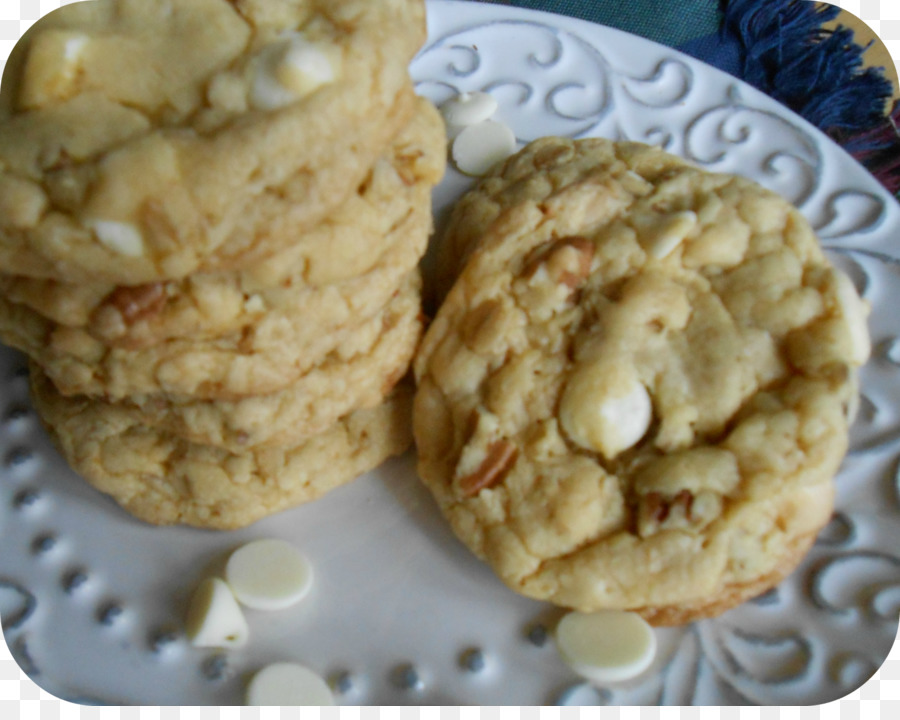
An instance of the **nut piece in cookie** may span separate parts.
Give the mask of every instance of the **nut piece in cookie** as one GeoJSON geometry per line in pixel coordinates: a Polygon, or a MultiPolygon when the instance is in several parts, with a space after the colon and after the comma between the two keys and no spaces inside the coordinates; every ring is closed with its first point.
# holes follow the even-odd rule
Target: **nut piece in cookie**
{"type": "Polygon", "coordinates": [[[466,496],[475,496],[482,490],[493,486],[501,481],[514,462],[518,453],[517,447],[508,441],[500,440],[490,445],[483,460],[476,470],[462,477],[458,481],[460,491],[466,496]]]}

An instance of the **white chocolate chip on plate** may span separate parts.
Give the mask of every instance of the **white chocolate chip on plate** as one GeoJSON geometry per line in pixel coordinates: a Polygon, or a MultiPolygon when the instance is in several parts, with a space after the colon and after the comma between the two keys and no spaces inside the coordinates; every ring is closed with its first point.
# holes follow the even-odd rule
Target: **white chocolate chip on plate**
{"type": "Polygon", "coordinates": [[[280,610],[294,605],[306,596],[312,586],[312,568],[307,559],[290,543],[276,539],[264,539],[248,543],[232,553],[226,564],[225,578],[238,601],[248,607],[261,610],[280,610]]]}
{"type": "Polygon", "coordinates": [[[556,644],[561,657],[575,672],[592,681],[600,684],[626,681],[638,676],[648,668],[655,657],[657,643],[652,627],[636,613],[609,610],[590,613],[571,612],[562,618],[556,629],[556,644]]]}
{"type": "Polygon", "coordinates": [[[472,92],[464,92],[450,99],[441,105],[440,110],[447,127],[449,137],[454,138],[466,127],[477,124],[491,118],[498,108],[498,101],[488,93],[477,91],[472,92]]]}
{"type": "Polygon", "coordinates": [[[144,244],[142,235],[139,229],[128,223],[102,220],[97,220],[89,223],[89,227],[100,242],[109,249],[127,257],[141,257],[144,253],[144,244]]]}
{"type": "Polygon", "coordinates": [[[186,620],[186,634],[190,642],[197,647],[237,648],[246,644],[249,636],[249,629],[239,606],[227,584],[219,578],[206,578],[198,587],[191,598],[186,620]]]}
{"type": "Polygon", "coordinates": [[[867,317],[869,313],[869,308],[867,303],[861,299],[853,282],[847,274],[835,268],[834,273],[835,279],[836,299],[842,315],[848,326],[851,344],[851,361],[858,365],[864,364],[868,359],[871,353],[871,342],[867,324],[867,317]]]}
{"type": "Polygon", "coordinates": [[[246,705],[257,706],[335,706],[334,696],[327,684],[321,677],[303,665],[294,663],[280,662],[266,666],[255,674],[248,684],[246,695],[246,705]]]}
{"type": "Polygon", "coordinates": [[[493,120],[487,120],[465,127],[453,141],[451,154],[456,167],[463,173],[473,176],[483,175],[492,167],[515,153],[517,148],[515,135],[508,126],[493,120]]]}
{"type": "Polygon", "coordinates": [[[576,367],[568,378],[560,404],[559,419],[563,428],[572,441],[587,449],[599,452],[608,460],[638,443],[645,435],[650,426],[653,414],[652,401],[646,388],[626,367],[614,367],[608,363],[586,363],[576,367]]]}

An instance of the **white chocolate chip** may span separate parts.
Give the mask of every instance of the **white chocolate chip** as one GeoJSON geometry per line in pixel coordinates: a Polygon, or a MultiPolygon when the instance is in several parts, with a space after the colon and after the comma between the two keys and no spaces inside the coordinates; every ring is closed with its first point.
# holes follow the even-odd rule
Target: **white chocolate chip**
{"type": "Polygon", "coordinates": [[[446,123],[445,124],[446,135],[449,142],[453,142],[458,136],[467,126],[463,126],[453,125],[446,123]]]}
{"type": "Polygon", "coordinates": [[[186,634],[191,643],[197,647],[237,648],[246,644],[249,636],[249,629],[239,606],[227,584],[219,578],[207,578],[198,587],[191,598],[186,621],[186,634]]]}
{"type": "Polygon", "coordinates": [[[253,706],[335,706],[334,696],[327,684],[320,676],[304,666],[298,664],[282,662],[269,665],[257,672],[249,682],[246,694],[246,704],[253,706]]]}
{"type": "Polygon", "coordinates": [[[867,361],[871,353],[871,342],[867,324],[867,317],[869,313],[869,305],[861,299],[854,284],[847,274],[842,271],[834,269],[836,298],[840,311],[848,326],[851,344],[851,362],[861,366],[867,361]]]}
{"type": "Polygon", "coordinates": [[[338,56],[328,57],[321,48],[299,40],[293,40],[278,68],[277,76],[282,85],[302,96],[312,92],[323,85],[335,82],[337,74],[335,66],[338,56]]]}
{"type": "Polygon", "coordinates": [[[484,92],[476,91],[462,93],[452,98],[441,105],[440,110],[447,127],[454,130],[454,136],[458,134],[463,128],[480,123],[491,118],[498,108],[498,102],[494,97],[484,92]]]}
{"type": "Polygon", "coordinates": [[[653,413],[652,402],[646,388],[625,366],[618,367],[605,363],[587,363],[577,367],[569,377],[560,403],[559,420],[564,430],[571,440],[584,448],[601,453],[606,459],[611,459],[638,443],[645,435],[651,424],[653,413]]]}
{"type": "Polygon", "coordinates": [[[245,311],[251,313],[262,313],[265,309],[265,303],[261,295],[255,294],[247,299],[244,304],[245,311]]]}
{"type": "Polygon", "coordinates": [[[226,565],[225,578],[238,601],[247,607],[263,610],[280,610],[295,604],[308,594],[312,584],[312,569],[306,558],[293,546],[285,541],[274,539],[266,539],[251,542],[232,553],[226,565]]]}
{"type": "Polygon", "coordinates": [[[658,259],[663,259],[676,249],[696,226],[698,219],[696,214],[692,211],[684,211],[667,215],[661,224],[642,238],[641,243],[649,254],[658,259]]]}
{"type": "Polygon", "coordinates": [[[617,452],[613,443],[610,449],[610,455],[613,456],[624,450],[629,448],[638,443],[648,430],[652,417],[652,404],[646,388],[640,382],[635,382],[627,394],[610,398],[603,402],[598,409],[607,426],[616,430],[614,434],[620,448],[617,452]]]}
{"type": "Polygon", "coordinates": [[[516,138],[511,129],[502,123],[492,120],[487,120],[464,128],[452,143],[452,158],[458,169],[465,174],[473,176],[483,175],[492,167],[516,152],[516,138]]]}
{"type": "Polygon", "coordinates": [[[561,657],[575,672],[599,684],[626,681],[639,675],[649,667],[655,657],[657,642],[652,627],[637,614],[628,612],[611,610],[591,613],[572,612],[563,617],[556,628],[556,643],[561,657]]]}
{"type": "Polygon", "coordinates": [[[274,110],[289,105],[299,99],[290,89],[283,86],[279,81],[277,75],[277,61],[270,56],[275,55],[275,49],[270,49],[262,54],[257,62],[250,88],[249,98],[251,106],[259,110],[274,110]]]}
{"type": "Polygon", "coordinates": [[[286,106],[310,94],[322,86],[334,82],[339,74],[340,57],[333,49],[307,42],[302,37],[296,36],[287,40],[283,40],[264,49],[257,59],[250,90],[250,102],[256,109],[273,110],[286,106]]]}
{"type": "Polygon", "coordinates": [[[139,230],[131,224],[112,221],[93,221],[88,224],[97,238],[105,247],[127,257],[141,257],[144,252],[144,245],[142,236],[139,230]]]}

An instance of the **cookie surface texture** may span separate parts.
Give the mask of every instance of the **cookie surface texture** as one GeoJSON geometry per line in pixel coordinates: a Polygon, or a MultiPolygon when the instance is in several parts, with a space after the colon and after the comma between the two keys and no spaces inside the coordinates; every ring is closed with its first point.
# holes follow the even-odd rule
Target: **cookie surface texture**
{"type": "Polygon", "coordinates": [[[413,110],[407,64],[426,36],[422,0],[171,0],[162,4],[135,0],[94,0],[68,5],[38,21],[20,41],[7,64],[0,99],[0,270],[6,273],[74,281],[138,284],[183,277],[199,268],[224,266],[272,253],[295,236],[297,226],[312,226],[352,192],[413,110]]]}
{"type": "Polygon", "coordinates": [[[413,416],[420,474],[459,537],[515,591],[583,611],[611,608],[638,611],[654,624],[679,624],[718,613],[771,587],[795,567],[833,511],[833,478],[847,448],[848,409],[856,397],[856,368],[868,358],[867,309],[848,278],[828,264],[808,223],[786,201],[743,178],[706,173],[647,146],[547,138],[529,145],[505,167],[537,166],[536,157],[574,158],[571,175],[561,162],[549,180],[525,176],[514,181],[529,192],[497,205],[492,219],[484,223],[465,266],[428,331],[414,366],[419,385],[413,416]]]}
{"type": "MultiPolygon", "coordinates": [[[[248,328],[206,340],[174,339],[139,350],[110,348],[80,329],[56,326],[32,310],[0,298],[0,331],[5,342],[26,353],[37,362],[64,395],[86,395],[114,400],[141,395],[189,396],[195,399],[232,400],[276,392],[285,388],[327,363],[342,362],[367,356],[385,326],[382,316],[387,308],[361,308],[356,316],[350,307],[344,306],[343,322],[328,332],[307,316],[288,312],[267,314],[248,328]]],[[[418,313],[421,281],[416,271],[407,275],[394,293],[413,317],[418,313]]],[[[406,353],[405,347],[397,347],[396,353],[406,353]]]]}
{"type": "Polygon", "coordinates": [[[240,528],[276,512],[310,501],[380,465],[385,459],[404,452],[411,440],[410,416],[411,390],[401,387],[378,407],[352,413],[321,434],[294,446],[267,449],[238,455],[216,448],[192,443],[146,426],[134,412],[84,397],[64,398],[36,367],[32,366],[32,398],[51,436],[70,466],[94,487],[110,496],[128,512],[147,522],[161,525],[184,524],[217,529],[240,528]]]}
{"type": "Polygon", "coordinates": [[[383,307],[402,276],[410,272],[424,252],[430,225],[430,191],[443,175],[446,155],[443,125],[435,108],[425,100],[417,100],[415,115],[356,191],[323,221],[306,230],[298,230],[293,243],[271,256],[236,269],[194,274],[183,279],[123,287],[108,283],[73,283],[0,274],[0,291],[12,302],[28,306],[58,325],[81,329],[106,345],[134,350],[175,338],[205,339],[244,328],[270,313],[308,316],[325,334],[347,322],[347,317],[371,314],[370,308],[383,307]]]}
{"type": "Polygon", "coordinates": [[[651,181],[673,168],[685,166],[685,162],[676,156],[657,152],[642,144],[596,145],[589,153],[579,152],[575,144],[538,141],[529,146],[528,150],[516,154],[490,172],[456,203],[439,239],[435,272],[435,294],[439,300],[445,296],[470,253],[474,250],[487,228],[507,209],[523,202],[540,202],[566,187],[588,187],[593,177],[601,183],[612,165],[623,162],[639,170],[642,176],[651,181]]]}
{"type": "Polygon", "coordinates": [[[238,453],[261,447],[296,443],[324,431],[341,417],[354,410],[373,407],[382,401],[407,372],[422,335],[418,273],[411,273],[399,294],[375,318],[355,330],[345,352],[340,348],[288,386],[268,394],[254,395],[234,400],[204,400],[190,397],[166,395],[129,396],[121,404],[139,412],[141,420],[148,425],[161,428],[194,442],[223,448],[238,453]]]}

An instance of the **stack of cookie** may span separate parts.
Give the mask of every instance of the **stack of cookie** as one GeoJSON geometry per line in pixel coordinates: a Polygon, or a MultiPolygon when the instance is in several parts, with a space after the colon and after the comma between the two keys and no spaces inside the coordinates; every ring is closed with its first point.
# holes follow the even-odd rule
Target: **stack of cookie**
{"type": "Polygon", "coordinates": [[[741,177],[708,173],[657,149],[634,143],[543,138],[496,168],[455,207],[445,238],[447,256],[460,258],[459,275],[426,335],[415,363],[418,384],[413,421],[421,474],[458,536],[516,592],[584,611],[635,610],[653,624],[680,624],[721,612],[770,588],[796,567],[832,514],[833,480],[846,450],[857,394],[857,372],[870,354],[865,305],[848,276],[830,265],[806,219],[784,199],[741,177]]]}
{"type": "Polygon", "coordinates": [[[67,6],[41,20],[20,42],[9,61],[0,104],[0,331],[4,340],[31,356],[34,404],[72,467],[134,514],[151,522],[234,528],[314,497],[355,477],[409,446],[409,391],[399,388],[422,332],[418,269],[431,227],[430,192],[443,173],[446,137],[437,110],[413,94],[406,66],[425,37],[422,0],[167,0],[101,0],[67,6]]]}

